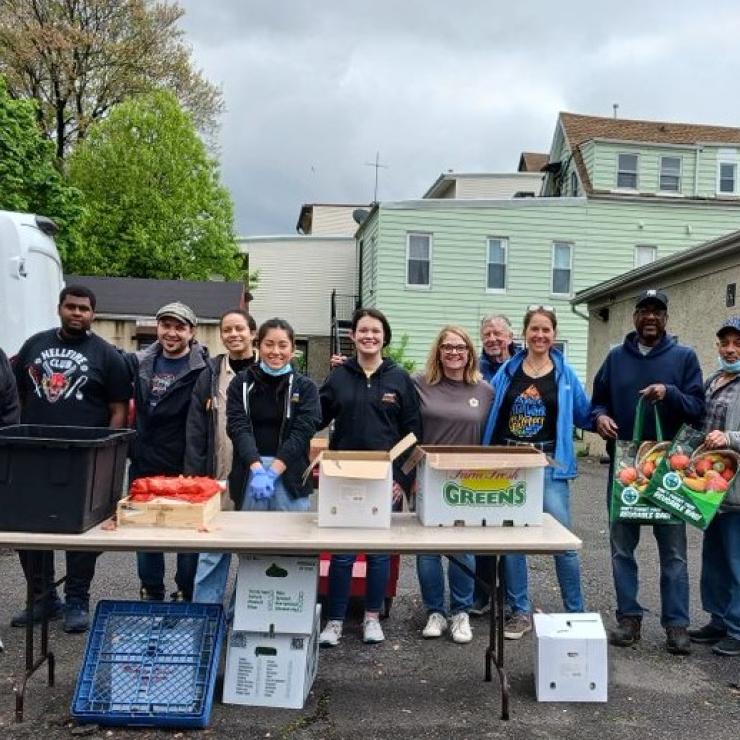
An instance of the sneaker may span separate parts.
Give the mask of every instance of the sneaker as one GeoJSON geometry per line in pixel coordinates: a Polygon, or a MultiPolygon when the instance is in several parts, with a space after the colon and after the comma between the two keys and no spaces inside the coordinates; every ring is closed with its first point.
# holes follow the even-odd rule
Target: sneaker
{"type": "Polygon", "coordinates": [[[532,630],[532,624],[531,615],[524,613],[517,613],[512,615],[504,622],[504,638],[511,640],[516,640],[521,639],[524,635],[532,630]]]}
{"type": "Polygon", "coordinates": [[[140,601],[164,601],[164,590],[156,590],[150,589],[146,587],[141,587],[140,592],[140,601]]]}
{"type": "Polygon", "coordinates": [[[181,590],[177,590],[169,595],[172,602],[192,602],[192,596],[190,596],[181,590]]]}
{"type": "Polygon", "coordinates": [[[640,641],[641,637],[641,618],[633,616],[625,616],[617,619],[617,627],[609,632],[609,641],[611,645],[622,647],[629,647],[640,641]]]}
{"type": "Polygon", "coordinates": [[[710,622],[702,627],[697,629],[689,629],[688,634],[691,641],[696,643],[711,644],[718,642],[726,636],[726,629],[717,626],[710,622]]]}
{"type": "Polygon", "coordinates": [[[735,638],[728,636],[726,636],[718,642],[712,647],[712,652],[718,655],[735,657],[736,656],[740,656],[740,639],[735,638]]]}
{"type": "Polygon", "coordinates": [[[422,636],[427,639],[440,637],[447,630],[447,620],[444,615],[438,612],[432,612],[429,616],[426,624],[422,631],[422,636]]]}
{"type": "Polygon", "coordinates": [[[691,652],[690,639],[686,627],[678,626],[670,626],[666,628],[666,637],[667,635],[666,647],[669,653],[676,655],[689,655],[691,652]]]}
{"type": "Polygon", "coordinates": [[[489,612],[491,607],[491,600],[489,596],[484,596],[476,599],[470,609],[469,614],[476,617],[482,616],[489,612]]]}
{"type": "MultiPolygon", "coordinates": [[[[63,605],[59,597],[55,595],[50,601],[42,602],[34,602],[32,610],[32,620],[34,624],[40,623],[43,619],[45,610],[48,621],[54,621],[61,618],[63,610],[63,605]]],[[[23,609],[12,617],[10,624],[14,627],[25,627],[28,622],[28,609],[23,609]]]]}
{"type": "Polygon", "coordinates": [[[363,642],[370,644],[380,643],[384,641],[385,637],[378,618],[370,618],[366,617],[363,622],[363,642]]]}
{"type": "Polygon", "coordinates": [[[89,628],[89,605],[85,602],[72,601],[66,604],[64,608],[63,617],[63,630],[67,633],[81,633],[86,632],[89,628]]]}
{"type": "Polygon", "coordinates": [[[451,634],[454,642],[460,644],[465,644],[471,642],[473,638],[468,614],[463,611],[452,616],[451,623],[451,634]]]}
{"type": "Polygon", "coordinates": [[[328,620],[318,639],[321,646],[328,646],[332,647],[337,646],[342,636],[343,624],[342,620],[328,620]]]}

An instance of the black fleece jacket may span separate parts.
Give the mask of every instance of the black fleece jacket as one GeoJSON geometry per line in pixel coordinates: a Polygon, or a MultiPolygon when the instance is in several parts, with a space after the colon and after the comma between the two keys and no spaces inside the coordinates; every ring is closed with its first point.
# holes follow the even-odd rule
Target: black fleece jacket
{"type": "Polygon", "coordinates": [[[258,365],[253,365],[238,374],[231,383],[227,392],[227,432],[233,443],[234,457],[229,481],[231,494],[238,509],[241,505],[249,467],[263,456],[258,448],[249,407],[265,394],[277,395],[281,402],[282,415],[278,449],[275,457],[281,460],[287,467],[281,478],[287,490],[294,498],[306,497],[313,491],[310,479],[303,481],[303,475],[308,466],[310,441],[317,430],[321,419],[318,389],[312,380],[294,371],[283,376],[276,389],[258,365]]]}
{"type": "MultiPolygon", "coordinates": [[[[376,371],[368,378],[355,357],[334,369],[325,382],[320,391],[322,417],[322,428],[334,421],[334,430],[330,437],[329,447],[333,450],[365,450],[388,451],[411,431],[419,439],[423,438],[419,400],[415,387],[408,373],[391,359],[385,359],[376,371]]],[[[413,477],[405,474],[401,471],[403,456],[394,463],[394,478],[408,494],[413,477]]]]}

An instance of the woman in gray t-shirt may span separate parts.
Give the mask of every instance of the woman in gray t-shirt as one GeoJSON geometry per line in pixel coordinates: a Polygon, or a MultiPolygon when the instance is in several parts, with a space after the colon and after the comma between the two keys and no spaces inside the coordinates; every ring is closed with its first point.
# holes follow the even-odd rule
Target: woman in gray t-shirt
{"type": "MultiPolygon", "coordinates": [[[[430,351],[424,373],[416,375],[413,379],[420,397],[423,433],[422,444],[478,445],[493,397],[492,387],[482,379],[472,340],[465,330],[456,326],[445,326],[439,333],[430,351]]],[[[427,622],[422,632],[425,638],[440,637],[448,626],[447,611],[444,605],[444,576],[441,555],[417,555],[417,569],[423,601],[427,612],[427,622]]],[[[450,598],[450,630],[453,640],[458,643],[468,643],[473,639],[468,614],[473,602],[474,579],[452,560],[448,567],[448,575],[450,598]]],[[[462,554],[455,557],[474,573],[475,561],[473,554],[462,554]]]]}

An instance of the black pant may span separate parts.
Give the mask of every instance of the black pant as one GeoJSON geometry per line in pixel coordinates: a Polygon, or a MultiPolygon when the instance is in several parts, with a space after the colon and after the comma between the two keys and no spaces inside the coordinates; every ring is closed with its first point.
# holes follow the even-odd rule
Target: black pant
{"type": "MultiPolygon", "coordinates": [[[[66,551],[66,569],[67,575],[64,587],[66,602],[88,602],[90,585],[94,576],[97,558],[101,553],[97,552],[77,551],[66,551]]],[[[18,554],[27,582],[32,572],[34,594],[39,595],[50,590],[55,579],[54,568],[54,551],[33,551],[19,550],[18,554]]]]}
{"type": "Polygon", "coordinates": [[[489,591],[483,587],[478,578],[482,578],[486,583],[490,583],[491,572],[493,557],[485,555],[476,555],[475,559],[476,567],[475,569],[477,577],[475,583],[474,602],[479,602],[488,601],[491,595],[487,592],[489,591]]]}

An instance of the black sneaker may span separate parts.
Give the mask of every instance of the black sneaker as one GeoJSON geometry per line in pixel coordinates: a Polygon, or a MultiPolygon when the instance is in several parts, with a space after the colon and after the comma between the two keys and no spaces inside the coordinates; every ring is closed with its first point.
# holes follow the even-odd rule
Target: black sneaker
{"type": "Polygon", "coordinates": [[[164,590],[158,590],[150,589],[146,587],[141,587],[140,592],[140,601],[164,601],[164,590]]]}
{"type": "Polygon", "coordinates": [[[740,655],[740,640],[729,636],[726,636],[718,642],[712,647],[712,652],[718,655],[735,657],[740,655]]]}
{"type": "Polygon", "coordinates": [[[182,590],[178,590],[170,594],[170,599],[174,602],[192,602],[192,595],[189,595],[182,590]]]}
{"type": "Polygon", "coordinates": [[[711,622],[698,629],[689,629],[688,632],[689,637],[692,642],[704,644],[713,644],[723,639],[726,635],[725,629],[718,627],[711,622]]]}
{"type": "Polygon", "coordinates": [[[81,633],[86,632],[89,628],[89,606],[87,602],[77,601],[72,601],[65,604],[63,615],[63,630],[67,633],[81,633]]]}
{"type": "Polygon", "coordinates": [[[478,617],[482,616],[490,611],[491,605],[490,597],[484,596],[476,599],[469,610],[469,615],[478,617]]]}
{"type": "MultiPolygon", "coordinates": [[[[45,610],[47,618],[52,622],[61,618],[63,609],[63,604],[57,595],[53,599],[42,602],[35,602],[32,611],[32,620],[34,624],[40,623],[43,619],[45,610]]],[[[25,627],[28,622],[28,609],[23,609],[12,617],[10,624],[14,627],[25,627]]]]}
{"type": "Polygon", "coordinates": [[[617,627],[609,632],[609,640],[610,644],[620,647],[629,647],[640,641],[641,637],[641,620],[639,617],[625,616],[618,619],[617,627]]]}
{"type": "Polygon", "coordinates": [[[669,653],[676,655],[689,655],[691,652],[691,646],[688,631],[686,627],[676,626],[670,626],[666,628],[666,637],[667,635],[666,647],[669,653]]]}

